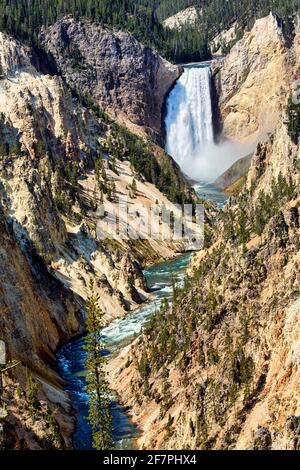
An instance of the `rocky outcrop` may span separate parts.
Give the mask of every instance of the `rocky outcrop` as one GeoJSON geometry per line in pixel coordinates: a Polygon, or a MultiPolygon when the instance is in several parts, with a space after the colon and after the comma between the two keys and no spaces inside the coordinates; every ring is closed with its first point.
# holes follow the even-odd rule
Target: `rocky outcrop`
{"type": "MultiPolygon", "coordinates": [[[[215,73],[216,84],[219,91],[219,102],[223,124],[223,136],[236,141],[256,144],[260,140],[266,140],[268,133],[273,132],[278,121],[282,107],[285,103],[290,92],[293,79],[293,72],[299,62],[298,57],[293,48],[290,49],[284,36],[281,21],[271,13],[268,17],[257,20],[251,32],[245,32],[243,38],[234,45],[230,52],[224,60],[213,62],[212,66],[215,73]]],[[[295,47],[298,42],[295,38],[295,47]]]]}
{"type": "Polygon", "coordinates": [[[16,157],[3,157],[0,163],[1,201],[1,205],[6,218],[12,226],[15,235],[18,239],[20,246],[25,246],[29,239],[41,256],[44,256],[49,259],[57,253],[57,245],[66,243],[67,237],[67,231],[64,223],[59,214],[53,198],[51,186],[47,177],[47,170],[50,171],[50,164],[46,163],[46,159],[35,165],[29,157],[24,157],[20,158],[16,157]]]}
{"type": "MultiPolygon", "coordinates": [[[[288,123],[286,114],[284,113],[282,118],[269,142],[259,144],[252,158],[247,180],[247,186],[248,190],[255,189],[253,193],[254,199],[257,199],[262,191],[267,192],[271,192],[274,181],[281,177],[287,180],[295,173],[295,169],[299,168],[298,165],[299,154],[297,150],[297,145],[294,143],[289,134],[287,124],[288,123]]],[[[298,178],[295,183],[298,184],[298,178]]]]}
{"type": "Polygon", "coordinates": [[[252,155],[249,155],[237,161],[225,172],[219,177],[215,180],[214,185],[222,190],[226,190],[243,177],[246,181],[248,171],[250,167],[251,163],[252,155]]]}
{"type": "Polygon", "coordinates": [[[199,18],[200,11],[195,7],[191,6],[179,12],[172,16],[167,18],[163,23],[164,27],[171,29],[180,29],[185,26],[195,26],[199,18]]]}
{"type": "Polygon", "coordinates": [[[89,97],[95,105],[100,107],[123,124],[135,129],[145,129],[153,136],[161,136],[162,130],[162,111],[166,95],[180,74],[180,68],[172,65],[162,58],[154,51],[142,45],[129,33],[112,31],[88,22],[76,22],[71,18],[65,18],[44,31],[41,36],[42,41],[48,52],[52,54],[61,73],[70,87],[75,90],[81,96],[89,97]]]}
{"type": "Polygon", "coordinates": [[[95,154],[99,146],[99,139],[103,133],[103,129],[92,113],[83,108],[79,104],[72,96],[60,77],[42,74],[31,64],[32,51],[15,40],[0,32],[1,67],[3,72],[0,81],[0,131],[7,136],[5,144],[13,148],[8,149],[11,154],[22,151],[34,158],[39,158],[46,153],[56,160],[67,157],[86,165],[91,154],[95,154]]]}
{"type": "Polygon", "coordinates": [[[229,28],[222,31],[217,34],[210,43],[210,47],[212,51],[214,57],[219,56],[223,56],[227,49],[231,49],[231,47],[237,40],[237,36],[240,26],[236,20],[229,28]]]}
{"type": "Polygon", "coordinates": [[[164,308],[142,338],[112,361],[111,370],[119,379],[113,382],[125,404],[132,407],[132,416],[142,431],[139,441],[140,448],[169,449],[299,449],[299,418],[300,414],[299,385],[299,335],[300,289],[299,266],[300,233],[299,190],[300,174],[299,170],[300,148],[291,141],[283,115],[273,137],[267,144],[259,145],[252,161],[247,183],[239,196],[231,199],[219,223],[219,233],[210,248],[197,254],[193,261],[193,273],[186,289],[174,296],[174,306],[164,308]]]}

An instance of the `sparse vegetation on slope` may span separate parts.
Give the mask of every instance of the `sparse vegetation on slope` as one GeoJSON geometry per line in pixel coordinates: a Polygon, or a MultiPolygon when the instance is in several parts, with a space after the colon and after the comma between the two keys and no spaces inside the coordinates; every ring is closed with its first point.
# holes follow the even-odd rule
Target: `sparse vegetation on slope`
{"type": "Polygon", "coordinates": [[[145,140],[132,133],[125,128],[115,124],[112,127],[111,137],[108,139],[107,148],[109,154],[118,159],[127,159],[131,164],[139,176],[144,178],[149,182],[153,184],[173,202],[181,204],[194,202],[194,196],[188,185],[180,175],[180,171],[176,164],[160,148],[145,140]]]}
{"type": "MultiPolygon", "coordinates": [[[[194,275],[187,279],[183,289],[174,286],[172,306],[165,304],[161,310],[151,321],[143,336],[132,349],[127,373],[131,378],[133,408],[143,422],[147,422],[147,412],[156,404],[160,410],[160,418],[153,423],[153,431],[146,433],[141,440],[144,444],[161,448],[242,449],[265,448],[263,441],[259,439],[260,426],[265,426],[269,434],[268,448],[297,446],[297,436],[286,431],[285,424],[279,426],[272,413],[279,413],[283,424],[287,423],[290,415],[299,411],[299,401],[293,405],[292,381],[297,379],[297,364],[289,365],[289,376],[284,376],[282,366],[294,340],[282,331],[290,315],[288,308],[292,309],[300,294],[298,271],[299,229],[299,168],[294,158],[297,152],[294,148],[288,156],[284,153],[280,154],[281,161],[292,165],[290,172],[272,178],[264,165],[266,148],[261,146],[252,164],[251,173],[256,185],[246,187],[238,197],[234,198],[222,215],[221,232],[210,248],[194,261],[194,275]],[[280,411],[276,406],[276,395],[284,394],[286,400],[280,411]],[[258,411],[267,396],[269,410],[262,414],[258,411]]],[[[268,156],[272,158],[273,146],[267,147],[268,156]]]]}

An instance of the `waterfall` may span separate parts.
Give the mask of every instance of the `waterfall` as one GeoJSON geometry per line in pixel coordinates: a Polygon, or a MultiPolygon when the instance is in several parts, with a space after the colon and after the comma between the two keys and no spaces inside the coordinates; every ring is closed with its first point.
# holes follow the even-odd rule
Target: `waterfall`
{"type": "Polygon", "coordinates": [[[167,100],[167,111],[165,120],[166,138],[166,150],[180,166],[185,173],[192,178],[205,179],[210,177],[209,152],[214,146],[213,119],[211,97],[211,71],[209,66],[189,66],[184,68],[184,72],[171,92],[167,100]]]}
{"type": "Polygon", "coordinates": [[[228,140],[224,141],[219,145],[214,143],[213,122],[213,112],[211,100],[211,71],[209,66],[197,64],[184,67],[184,71],[167,98],[165,123],[166,137],[166,150],[180,166],[183,172],[194,180],[205,184],[213,182],[237,160],[254,151],[253,143],[240,143],[228,140]]]}

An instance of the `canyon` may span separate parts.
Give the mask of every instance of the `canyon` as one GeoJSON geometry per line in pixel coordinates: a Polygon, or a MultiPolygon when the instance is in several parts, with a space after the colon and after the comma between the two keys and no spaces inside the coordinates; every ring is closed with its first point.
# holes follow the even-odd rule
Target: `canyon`
{"type": "MultiPolygon", "coordinates": [[[[75,423],[71,410],[71,403],[63,388],[63,382],[55,371],[56,360],[54,354],[61,345],[84,331],[84,307],[91,275],[96,280],[95,291],[100,295],[101,305],[106,314],[105,322],[109,322],[117,315],[122,316],[143,302],[148,296],[141,264],[174,257],[180,247],[173,242],[110,240],[97,208],[102,202],[109,217],[119,195],[136,203],[163,204],[171,210],[176,210],[172,202],[137,170],[125,157],[129,145],[136,145],[136,151],[145,153],[154,178],[162,172],[176,185],[175,196],[182,193],[188,198],[193,196],[177,165],[156,145],[135,137],[95,109],[84,106],[61,76],[53,73],[53,67],[41,72],[38,53],[5,34],[0,32],[1,69],[0,92],[0,118],[1,151],[0,172],[1,214],[1,335],[6,344],[8,358],[19,362],[4,391],[4,401],[12,410],[8,417],[9,445],[14,448],[72,447],[71,438],[75,423]],[[34,420],[25,406],[25,391],[29,373],[37,384],[40,405],[34,420]],[[101,195],[99,189],[99,175],[95,169],[95,162],[101,157],[104,161],[101,171],[106,193],[101,195]],[[97,239],[97,228],[104,231],[102,243],[97,239]],[[115,161],[114,153],[119,152],[124,160],[115,161]],[[136,194],[132,194],[130,187],[135,178],[136,194]],[[115,192],[109,198],[107,191],[115,192]],[[109,154],[113,163],[108,163],[109,154]]],[[[153,63],[147,65],[147,73],[151,72],[153,78],[158,73],[159,63],[167,68],[166,62],[154,55],[153,63]]],[[[177,77],[175,67],[170,66],[169,84],[177,77]]],[[[158,99],[156,113],[152,102],[153,114],[159,116],[161,103],[158,99]]],[[[161,101],[168,86],[162,85],[161,101]]],[[[146,54],[152,55],[136,43],[146,54]]],[[[141,82],[144,77],[138,72],[141,82]]],[[[129,122],[130,110],[126,116],[129,122]]]]}
{"type": "Polygon", "coordinates": [[[299,265],[299,144],[288,131],[286,105],[292,82],[299,66],[297,33],[290,49],[285,47],[278,18],[272,15],[257,21],[250,33],[234,46],[224,61],[212,63],[219,83],[220,105],[224,128],[224,136],[242,141],[262,139],[244,173],[245,180],[238,195],[231,198],[218,222],[218,230],[209,248],[195,255],[190,266],[185,286],[182,290],[174,291],[172,305],[166,305],[151,323],[143,335],[110,362],[109,371],[112,386],[116,389],[123,403],[130,407],[132,418],[142,432],[137,441],[140,449],[299,449],[299,367],[298,363],[299,265]],[[290,67],[282,80],[282,67],[290,67]],[[260,120],[259,113],[268,115],[267,121],[260,120]],[[258,99],[260,89],[269,89],[262,92],[262,99],[258,99]],[[263,46],[256,47],[261,39],[263,46]],[[266,52],[269,43],[273,46],[266,52]],[[247,123],[242,117],[247,114],[247,123]]]}
{"type": "MultiPolygon", "coordinates": [[[[39,40],[43,50],[23,44],[5,33],[0,33],[0,238],[0,311],[1,338],[6,342],[9,359],[19,363],[5,378],[3,400],[9,411],[6,430],[6,447],[12,449],[73,449],[76,424],[74,405],[57,368],[57,351],[65,344],[85,334],[85,302],[90,293],[89,282],[92,276],[104,317],[106,337],[135,326],[141,308],[147,310],[142,328],[109,358],[107,369],[110,385],[140,431],[136,441],[140,449],[298,449],[300,445],[299,354],[299,257],[300,247],[299,142],[291,132],[287,104],[299,66],[300,23],[296,20],[293,37],[287,37],[278,16],[272,14],[257,20],[225,56],[197,71],[195,67],[189,72],[195,86],[186,85],[187,68],[171,64],[126,32],[118,31],[67,16],[40,31],[39,40]],[[176,257],[187,248],[175,240],[144,240],[138,210],[131,216],[130,227],[137,233],[137,240],[111,238],[103,216],[110,218],[120,197],[134,205],[161,205],[174,215],[177,204],[199,202],[180,158],[189,158],[191,135],[184,140],[178,130],[197,121],[184,100],[178,99],[178,109],[173,116],[168,107],[183,83],[187,94],[201,90],[199,126],[206,125],[210,133],[197,141],[196,159],[206,138],[221,154],[224,144],[240,150],[239,158],[252,153],[246,164],[238,165],[224,177],[229,186],[238,182],[238,188],[225,206],[226,195],[219,206],[205,201],[205,229],[209,239],[204,248],[182,262],[176,257]],[[180,272],[179,286],[168,280],[166,302],[158,313],[151,290],[144,269],[157,262],[171,260],[181,268],[190,261],[185,282],[180,272]],[[28,408],[28,384],[36,391],[38,403],[34,414],[28,408]],[[220,134],[213,134],[213,116],[218,115],[220,134]],[[175,121],[173,138],[167,142],[175,121]]],[[[177,28],[192,18],[188,12],[167,26],[177,28]]],[[[126,215],[121,211],[118,222],[124,223],[126,215]]],[[[188,176],[193,179],[192,166],[188,176]]]]}

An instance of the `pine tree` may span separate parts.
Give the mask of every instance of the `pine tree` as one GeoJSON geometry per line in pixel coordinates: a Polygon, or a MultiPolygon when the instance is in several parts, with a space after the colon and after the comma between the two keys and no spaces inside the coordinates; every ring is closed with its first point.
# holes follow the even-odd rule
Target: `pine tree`
{"type": "Polygon", "coordinates": [[[116,185],[114,181],[113,181],[109,183],[107,187],[107,199],[111,202],[113,202],[115,200],[116,196],[116,185]]]}
{"type": "Polygon", "coordinates": [[[135,178],[134,178],[131,185],[130,186],[130,191],[129,196],[131,199],[135,199],[137,195],[137,184],[135,178]]]}
{"type": "Polygon", "coordinates": [[[114,446],[112,432],[112,419],[110,411],[110,394],[105,372],[104,367],[106,360],[103,354],[103,345],[101,341],[101,331],[103,327],[103,313],[99,305],[99,296],[94,294],[93,280],[90,281],[90,294],[87,300],[87,317],[86,324],[88,333],[85,347],[87,354],[86,366],[87,372],[87,389],[89,396],[89,412],[88,419],[92,428],[93,444],[94,449],[99,450],[111,450],[114,446]]]}
{"type": "Polygon", "coordinates": [[[98,158],[95,163],[95,173],[96,179],[98,183],[99,187],[101,184],[101,179],[103,168],[103,160],[100,158],[98,158]]]}
{"type": "Polygon", "coordinates": [[[38,386],[31,373],[29,369],[27,367],[26,370],[26,399],[28,407],[28,409],[31,415],[34,415],[40,408],[40,403],[38,399],[38,386]]]}

